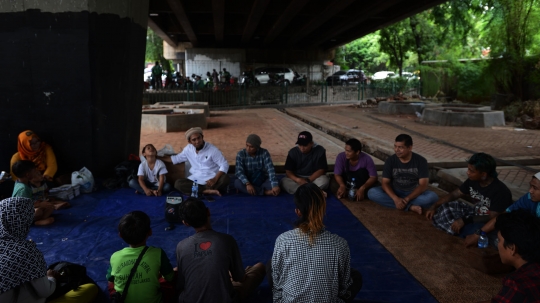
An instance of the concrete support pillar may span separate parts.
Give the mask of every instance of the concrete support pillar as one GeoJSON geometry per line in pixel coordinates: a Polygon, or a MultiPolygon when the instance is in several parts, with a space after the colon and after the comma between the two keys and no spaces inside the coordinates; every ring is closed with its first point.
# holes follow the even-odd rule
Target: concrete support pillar
{"type": "Polygon", "coordinates": [[[132,153],[138,154],[143,83],[142,72],[145,54],[148,0],[13,0],[0,2],[0,65],[2,69],[0,76],[0,170],[9,170],[9,162],[12,155],[17,149],[17,135],[27,129],[32,129],[54,148],[59,164],[59,173],[66,173],[86,166],[98,176],[113,173],[113,167],[132,153]]]}

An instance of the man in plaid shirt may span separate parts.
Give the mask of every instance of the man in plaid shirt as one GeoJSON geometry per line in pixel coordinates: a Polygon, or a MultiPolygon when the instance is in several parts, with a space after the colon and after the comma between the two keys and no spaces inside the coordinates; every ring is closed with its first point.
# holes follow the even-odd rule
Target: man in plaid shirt
{"type": "Polygon", "coordinates": [[[499,252],[502,263],[515,267],[516,271],[510,274],[503,279],[503,287],[490,302],[540,302],[540,220],[528,211],[523,210],[520,210],[509,213],[505,213],[498,216],[495,226],[499,231],[498,236],[499,240],[498,247],[499,252]]]}
{"type": "Polygon", "coordinates": [[[237,178],[234,184],[236,189],[244,193],[252,195],[272,195],[277,196],[280,192],[279,185],[276,176],[272,160],[268,150],[260,147],[262,142],[260,137],[255,134],[250,134],[246,140],[246,148],[238,152],[236,160],[235,174],[237,178]]]}

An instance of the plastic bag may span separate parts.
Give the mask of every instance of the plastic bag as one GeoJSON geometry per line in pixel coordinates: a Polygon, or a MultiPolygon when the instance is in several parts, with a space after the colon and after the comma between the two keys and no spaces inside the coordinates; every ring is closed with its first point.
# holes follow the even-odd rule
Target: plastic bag
{"type": "Polygon", "coordinates": [[[92,173],[85,167],[83,167],[80,171],[73,171],[71,181],[72,179],[72,185],[80,185],[80,191],[83,193],[90,193],[93,191],[94,183],[94,179],[92,173]]]}
{"type": "MultiPolygon", "coordinates": [[[[157,152],[157,156],[162,157],[166,155],[174,155],[175,153],[175,152],[172,146],[168,144],[166,144],[163,148],[158,151],[157,152]]],[[[143,156],[142,158],[144,158],[143,156]]]]}

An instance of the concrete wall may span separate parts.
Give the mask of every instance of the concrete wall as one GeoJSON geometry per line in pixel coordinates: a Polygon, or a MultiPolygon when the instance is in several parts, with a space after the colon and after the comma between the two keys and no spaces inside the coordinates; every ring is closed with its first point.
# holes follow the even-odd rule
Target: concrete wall
{"type": "Polygon", "coordinates": [[[0,48],[0,64],[6,72],[0,73],[0,147],[0,170],[9,170],[9,159],[16,150],[18,133],[27,129],[32,129],[53,147],[57,157],[60,173],[67,173],[86,166],[97,175],[112,173],[115,165],[132,153],[138,154],[140,135],[140,112],[142,96],[141,67],[144,62],[146,27],[143,16],[147,16],[148,0],[93,1],[61,0],[55,1],[39,0],[31,1],[15,0],[11,1],[0,1],[0,40],[4,44],[0,48]]]}
{"type": "MultiPolygon", "coordinates": [[[[164,42],[164,57],[177,63],[181,64],[185,64],[186,75],[190,76],[194,74],[205,76],[208,71],[212,72],[212,69],[221,70],[224,66],[235,77],[240,76],[243,71],[268,66],[288,67],[300,73],[305,75],[312,80],[320,80],[325,79],[328,75],[328,67],[323,64],[334,57],[334,51],[308,50],[278,50],[272,49],[268,50],[252,49],[210,49],[192,48],[191,44],[187,43],[180,43],[175,48],[164,42]]],[[[334,67],[335,71],[339,70],[339,67],[334,67]]]]}
{"type": "Polygon", "coordinates": [[[245,60],[245,51],[238,49],[210,49],[192,48],[190,49],[186,49],[185,53],[186,75],[190,76],[191,74],[202,75],[204,78],[208,70],[210,73],[214,69],[219,72],[226,68],[233,76],[237,77],[241,74],[242,64],[245,60]]]}

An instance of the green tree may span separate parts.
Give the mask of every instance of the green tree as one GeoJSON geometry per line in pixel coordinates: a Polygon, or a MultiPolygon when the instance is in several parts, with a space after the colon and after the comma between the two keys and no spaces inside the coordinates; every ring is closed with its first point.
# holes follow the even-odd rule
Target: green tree
{"type": "Polygon", "coordinates": [[[173,69],[172,65],[172,61],[166,60],[163,56],[163,40],[149,28],[147,28],[146,46],[145,61],[148,62],[154,62],[159,61],[163,67],[163,71],[164,70],[171,73],[173,69]]]}
{"type": "Polygon", "coordinates": [[[398,69],[401,77],[403,70],[403,65],[408,56],[407,52],[414,48],[414,43],[410,26],[408,21],[404,20],[384,28],[379,31],[380,40],[379,41],[379,50],[389,55],[389,65],[398,69]]]}
{"type": "Polygon", "coordinates": [[[533,46],[533,42],[538,29],[540,20],[539,15],[539,0],[493,0],[493,6],[488,9],[492,12],[492,17],[489,21],[488,33],[493,57],[501,57],[501,60],[497,60],[492,62],[491,66],[497,82],[499,91],[506,93],[511,93],[520,99],[524,98],[523,83],[525,79],[527,66],[526,61],[526,56],[533,46]]]}

